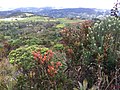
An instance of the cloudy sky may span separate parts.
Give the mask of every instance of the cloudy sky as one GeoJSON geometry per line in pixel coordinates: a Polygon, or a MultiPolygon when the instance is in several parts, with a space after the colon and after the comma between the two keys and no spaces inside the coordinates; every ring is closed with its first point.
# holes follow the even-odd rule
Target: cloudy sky
{"type": "Polygon", "coordinates": [[[0,8],[2,9],[6,9],[10,8],[8,9],[12,8],[10,9],[21,7],[48,7],[63,8],[71,8],[84,7],[95,8],[110,9],[113,7],[114,3],[116,0],[0,0],[0,8]]]}

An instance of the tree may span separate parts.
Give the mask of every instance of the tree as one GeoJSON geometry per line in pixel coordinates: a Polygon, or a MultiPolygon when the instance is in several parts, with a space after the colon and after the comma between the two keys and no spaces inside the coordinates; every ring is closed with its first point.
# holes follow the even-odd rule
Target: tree
{"type": "Polygon", "coordinates": [[[119,13],[118,9],[118,5],[120,5],[120,4],[119,0],[117,0],[117,1],[114,6],[112,10],[111,8],[111,16],[114,16],[118,18],[118,13],[119,13]]]}

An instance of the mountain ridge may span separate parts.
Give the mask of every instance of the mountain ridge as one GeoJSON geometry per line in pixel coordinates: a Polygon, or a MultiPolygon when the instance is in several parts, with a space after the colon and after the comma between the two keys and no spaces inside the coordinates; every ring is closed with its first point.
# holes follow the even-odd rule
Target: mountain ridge
{"type": "Polygon", "coordinates": [[[83,14],[92,15],[96,15],[96,16],[100,15],[104,15],[102,14],[107,15],[109,14],[109,10],[102,9],[90,8],[68,8],[56,9],[52,7],[36,8],[38,7],[28,7],[26,8],[17,8],[12,10],[6,11],[0,11],[0,17],[6,17],[11,14],[14,13],[21,12],[25,12],[34,13],[36,15],[47,16],[55,18],[68,17],[72,17],[81,16],[83,14]]]}

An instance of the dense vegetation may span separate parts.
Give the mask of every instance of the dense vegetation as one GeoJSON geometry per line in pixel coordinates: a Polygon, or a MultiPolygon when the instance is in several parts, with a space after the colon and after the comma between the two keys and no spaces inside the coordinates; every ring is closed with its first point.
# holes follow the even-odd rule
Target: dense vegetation
{"type": "Polygon", "coordinates": [[[120,48],[120,19],[112,17],[108,17],[102,20],[93,21],[87,20],[82,21],[77,19],[61,18],[56,19],[45,17],[32,16],[20,21],[19,20],[11,21],[0,21],[0,90],[119,90],[120,88],[120,48]]]}

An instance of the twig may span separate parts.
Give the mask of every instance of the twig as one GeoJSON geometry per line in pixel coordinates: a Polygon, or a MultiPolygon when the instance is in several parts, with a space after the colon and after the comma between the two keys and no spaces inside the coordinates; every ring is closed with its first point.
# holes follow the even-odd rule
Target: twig
{"type": "MultiPolygon", "coordinates": [[[[110,82],[108,85],[105,90],[107,90],[109,86],[110,86],[114,79],[116,79],[116,78],[115,76],[110,82]]],[[[120,77],[120,75],[117,77],[117,78],[120,77]]]]}

